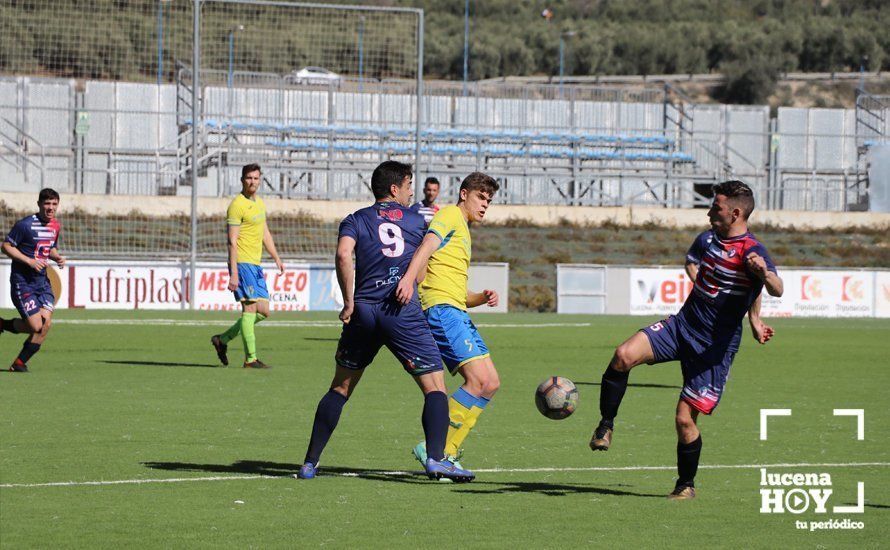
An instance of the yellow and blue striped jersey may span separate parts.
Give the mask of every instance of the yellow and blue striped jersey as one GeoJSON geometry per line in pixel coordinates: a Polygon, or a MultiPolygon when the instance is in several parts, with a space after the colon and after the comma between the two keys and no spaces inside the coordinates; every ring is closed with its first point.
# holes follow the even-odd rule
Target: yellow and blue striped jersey
{"type": "Polygon", "coordinates": [[[232,200],[227,210],[227,226],[240,226],[239,236],[237,241],[238,263],[248,263],[257,265],[261,263],[266,216],[266,210],[264,202],[256,195],[252,201],[240,193],[232,200]]]}
{"type": "Polygon", "coordinates": [[[437,235],[442,241],[438,249],[430,258],[425,278],[419,287],[422,309],[442,304],[451,305],[462,310],[466,310],[467,283],[471,256],[471,236],[467,222],[461,209],[456,206],[448,206],[440,209],[431,220],[428,231],[437,235]]]}

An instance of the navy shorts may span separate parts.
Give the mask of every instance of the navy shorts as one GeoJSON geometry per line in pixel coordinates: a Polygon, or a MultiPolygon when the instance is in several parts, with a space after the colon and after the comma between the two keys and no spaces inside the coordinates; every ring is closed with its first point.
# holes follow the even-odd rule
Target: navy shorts
{"type": "Polygon", "coordinates": [[[381,303],[356,302],[349,324],[343,326],[335,358],[337,365],[346,368],[360,370],[366,367],[371,363],[381,347],[385,345],[401,363],[409,374],[415,376],[443,370],[442,359],[420,306],[416,300],[401,308],[396,302],[389,300],[381,303]]]}
{"type": "Polygon", "coordinates": [[[246,301],[269,300],[269,295],[266,284],[262,267],[258,265],[246,263],[238,263],[237,267],[239,279],[239,285],[234,292],[236,300],[240,302],[246,301]]]}
{"type": "Polygon", "coordinates": [[[30,283],[19,281],[10,280],[11,294],[12,302],[22,317],[26,319],[31,316],[38,313],[41,309],[45,309],[52,313],[54,306],[55,299],[50,285],[47,279],[30,283]]]}
{"type": "Polygon", "coordinates": [[[680,397],[695,409],[705,414],[711,414],[718,404],[724,389],[735,353],[724,346],[706,345],[683,333],[675,316],[671,316],[641,330],[648,338],[655,356],[653,364],[680,360],[684,383],[680,397]]]}

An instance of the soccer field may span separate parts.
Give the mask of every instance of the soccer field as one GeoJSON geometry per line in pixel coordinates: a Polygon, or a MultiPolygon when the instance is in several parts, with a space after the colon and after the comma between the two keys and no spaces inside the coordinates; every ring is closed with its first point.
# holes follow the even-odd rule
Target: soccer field
{"type": "MultiPolygon", "coordinates": [[[[311,481],[293,479],[306,449],[315,406],[329,385],[339,327],[334,313],[278,314],[257,327],[259,357],[275,367],[268,372],[219,367],[208,338],[235,319],[233,313],[60,311],[44,349],[31,361],[29,374],[0,373],[0,541],[3,547],[573,547],[597,544],[622,547],[881,547],[890,536],[890,417],[885,399],[890,383],[890,320],[770,320],[778,334],[767,346],[757,346],[747,332],[717,413],[700,421],[704,444],[696,501],[667,502],[676,473],[673,413],[681,383],[678,363],[635,368],[617,423],[612,450],[594,454],[586,446],[598,418],[599,380],[615,346],[651,318],[523,314],[475,316],[502,377],[502,388],[467,440],[463,464],[478,474],[475,483],[460,485],[426,480],[409,451],[421,438],[421,394],[387,351],[383,349],[354,394],[321,461],[321,476],[311,481]],[[832,484],[826,512],[761,514],[761,466],[771,473],[829,473],[832,484]],[[581,391],[577,413],[562,422],[549,420],[538,414],[532,398],[536,385],[550,374],[571,378],[581,391]],[[771,418],[766,442],[759,440],[761,408],[792,408],[792,416],[771,418]],[[799,529],[797,525],[836,519],[864,523],[864,529],[799,529]],[[832,415],[839,408],[865,410],[865,439],[857,440],[856,417],[832,415]],[[832,507],[857,505],[857,482],[864,482],[864,513],[834,513],[832,507]]],[[[0,360],[10,362],[21,345],[21,335],[0,335],[0,360]]],[[[240,342],[230,345],[232,365],[240,364],[240,342]]]]}

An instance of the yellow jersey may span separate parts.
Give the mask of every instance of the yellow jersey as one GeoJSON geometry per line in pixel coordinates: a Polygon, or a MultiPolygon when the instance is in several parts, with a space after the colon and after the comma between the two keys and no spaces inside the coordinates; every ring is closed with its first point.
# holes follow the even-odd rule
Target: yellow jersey
{"type": "Polygon", "coordinates": [[[237,241],[238,263],[247,263],[257,265],[261,263],[266,216],[266,210],[264,202],[256,195],[252,201],[240,193],[232,200],[227,210],[227,226],[240,226],[239,235],[237,241]]]}
{"type": "Polygon", "coordinates": [[[439,248],[434,252],[429,261],[425,278],[419,287],[421,305],[424,310],[436,305],[447,304],[466,311],[467,284],[471,255],[471,236],[467,222],[460,208],[452,205],[440,209],[432,218],[428,231],[437,235],[441,240],[439,248]]]}

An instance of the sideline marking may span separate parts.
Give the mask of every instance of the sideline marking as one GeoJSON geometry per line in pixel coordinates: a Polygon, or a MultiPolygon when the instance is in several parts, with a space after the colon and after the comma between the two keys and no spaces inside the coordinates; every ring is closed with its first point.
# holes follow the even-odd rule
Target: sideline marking
{"type": "MultiPolygon", "coordinates": [[[[54,319],[52,324],[91,325],[121,325],[144,326],[231,326],[232,320],[208,320],[204,321],[192,320],[157,319],[86,319],[82,320],[68,319],[54,319]]],[[[325,327],[340,328],[343,324],[339,321],[298,321],[264,321],[262,327],[291,328],[312,328],[325,327]]],[[[527,324],[515,323],[477,323],[476,327],[491,328],[537,328],[560,327],[589,327],[592,323],[531,323],[527,324]]]]}
{"type": "MultiPolygon", "coordinates": [[[[255,479],[291,479],[292,475],[236,475],[230,476],[196,477],[178,478],[113,480],[100,481],[29,483],[14,483],[0,484],[0,488],[27,488],[50,487],[95,486],[159,483],[168,483],[210,481],[250,480],[255,479]]],[[[475,469],[476,473],[525,473],[548,472],[600,472],[623,471],[649,471],[676,470],[676,465],[664,466],[587,467],[574,467],[562,468],[552,467],[530,468],[505,468],[475,469]]],[[[722,465],[700,465],[698,469],[748,469],[771,468],[842,467],[890,467],[890,462],[863,462],[861,463],[789,463],[722,465]]],[[[405,471],[369,470],[362,472],[325,473],[321,467],[322,477],[360,477],[363,473],[387,476],[424,475],[418,471],[405,471]]]]}

